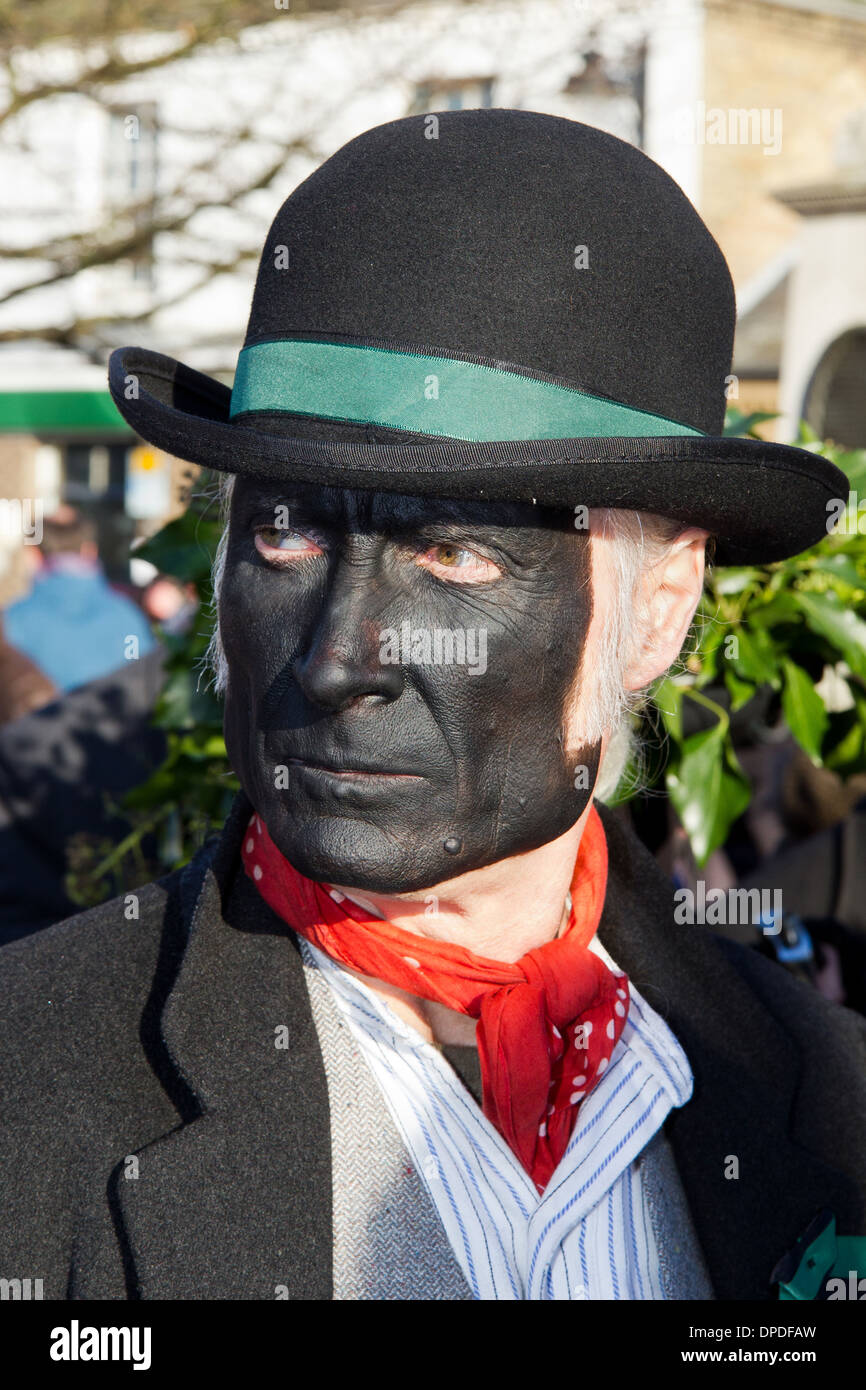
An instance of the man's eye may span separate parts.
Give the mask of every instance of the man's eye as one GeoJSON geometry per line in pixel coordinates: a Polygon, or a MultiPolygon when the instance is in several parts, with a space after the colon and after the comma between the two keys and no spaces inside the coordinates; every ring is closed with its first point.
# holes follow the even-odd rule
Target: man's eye
{"type": "Polygon", "coordinates": [[[439,543],[432,546],[425,552],[418,555],[418,563],[429,570],[438,577],[461,583],[484,583],[499,576],[501,572],[498,566],[491,561],[471,550],[453,543],[439,543]]]}
{"type": "Polygon", "coordinates": [[[275,563],[293,563],[298,559],[323,553],[313,535],[297,530],[273,527],[257,527],[255,533],[255,545],[260,554],[275,563]]]}

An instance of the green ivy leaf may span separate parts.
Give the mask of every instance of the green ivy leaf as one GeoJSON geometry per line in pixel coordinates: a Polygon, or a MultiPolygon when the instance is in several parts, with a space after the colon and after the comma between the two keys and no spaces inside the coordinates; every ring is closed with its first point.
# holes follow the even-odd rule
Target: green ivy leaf
{"type": "Polygon", "coordinates": [[[662,680],[657,687],[652,700],[659,711],[668,734],[675,744],[680,745],[683,739],[682,708],[684,689],[668,677],[662,680]]]}
{"type": "Polygon", "coordinates": [[[696,664],[698,668],[695,672],[695,684],[699,687],[706,685],[716,677],[719,663],[720,649],[728,630],[728,624],[718,617],[715,605],[704,603],[700,608],[694,622],[694,632],[695,636],[693,653],[689,658],[689,665],[696,664]]]}
{"type": "Polygon", "coordinates": [[[849,775],[862,769],[863,764],[864,738],[866,727],[860,719],[855,718],[848,729],[825,756],[824,765],[842,776],[849,775]]]}
{"type": "Polygon", "coordinates": [[[745,436],[754,430],[755,425],[771,419],[777,418],[778,412],[754,411],[747,414],[734,407],[729,407],[726,414],[724,429],[724,436],[745,436]]]}
{"type": "Polygon", "coordinates": [[[785,680],[782,692],[782,708],[785,719],[792,734],[816,765],[822,764],[821,749],[822,741],[828,727],[828,716],[822,700],[806,672],[787,657],[782,661],[785,680]]]}
{"type": "Polygon", "coordinates": [[[668,792],[688,836],[698,864],[703,865],[714,850],[724,843],[731,825],[749,805],[750,788],[727,742],[725,726],[721,725],[691,736],[684,743],[677,765],[667,770],[666,781],[668,792]]]}
{"type": "Polygon", "coordinates": [[[754,583],[761,579],[763,571],[756,567],[738,567],[730,566],[718,570],[715,575],[714,584],[716,592],[722,595],[731,595],[740,593],[754,583]]]}
{"type": "Polygon", "coordinates": [[[768,684],[779,686],[778,663],[773,645],[765,628],[754,628],[748,629],[740,624],[734,633],[738,646],[738,655],[731,658],[734,669],[741,678],[756,684],[768,684]]]}
{"type": "Polygon", "coordinates": [[[766,602],[761,602],[748,609],[748,622],[752,631],[761,628],[772,630],[784,624],[802,622],[802,616],[796,600],[790,591],[783,590],[776,593],[766,602]]]}
{"type": "Polygon", "coordinates": [[[796,594],[797,601],[804,614],[807,623],[812,630],[827,639],[842,655],[853,672],[866,680],[866,623],[834,594],[819,595],[798,590],[796,594]]]}
{"type": "Polygon", "coordinates": [[[756,688],[754,684],[740,680],[728,664],[724,674],[725,684],[731,699],[731,711],[735,712],[744,706],[754,696],[756,688]]]}

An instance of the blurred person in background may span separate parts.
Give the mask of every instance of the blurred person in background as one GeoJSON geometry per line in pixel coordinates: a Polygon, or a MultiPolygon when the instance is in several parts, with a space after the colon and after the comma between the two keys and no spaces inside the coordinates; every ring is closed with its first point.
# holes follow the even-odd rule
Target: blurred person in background
{"type": "Polygon", "coordinates": [[[131,600],[111,589],[98,558],[95,525],[76,510],[66,504],[43,522],[43,538],[39,548],[42,562],[29,594],[5,610],[7,642],[29,657],[61,691],[71,690],[120,668],[131,657],[143,656],[156,645],[145,616],[131,600]]]}

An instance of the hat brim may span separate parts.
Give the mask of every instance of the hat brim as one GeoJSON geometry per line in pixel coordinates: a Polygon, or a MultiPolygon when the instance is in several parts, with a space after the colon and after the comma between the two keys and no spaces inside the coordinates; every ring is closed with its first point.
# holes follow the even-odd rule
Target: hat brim
{"type": "Polygon", "coordinates": [[[142,439],[182,459],[224,472],[257,478],[462,499],[531,501],[554,507],[611,507],[655,512],[704,529],[716,537],[716,564],[768,563],[802,553],[827,535],[829,507],[850,492],[846,475],[826,458],[792,446],[748,438],[667,436],[480,442],[400,434],[394,443],[294,436],[292,416],[230,419],[231,388],[169,357],[140,347],[116,348],[109,359],[109,388],[118,410],[142,439]]]}

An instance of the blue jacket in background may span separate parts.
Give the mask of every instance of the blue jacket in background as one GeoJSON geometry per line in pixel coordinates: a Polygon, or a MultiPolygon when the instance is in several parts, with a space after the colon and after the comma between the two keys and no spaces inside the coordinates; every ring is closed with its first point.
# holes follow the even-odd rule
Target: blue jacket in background
{"type": "Polygon", "coordinates": [[[30,657],[65,692],[118,669],[129,659],[134,647],[129,638],[137,638],[139,657],[154,648],[155,640],[145,616],[131,600],[112,590],[99,566],[85,569],[50,568],[37,575],[31,594],[7,607],[4,616],[7,641],[30,657]]]}

